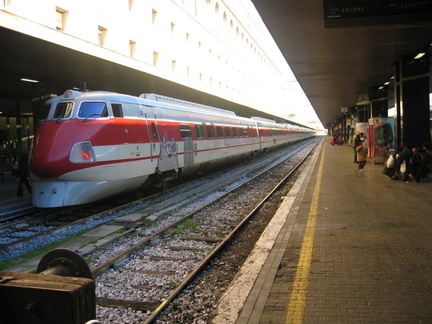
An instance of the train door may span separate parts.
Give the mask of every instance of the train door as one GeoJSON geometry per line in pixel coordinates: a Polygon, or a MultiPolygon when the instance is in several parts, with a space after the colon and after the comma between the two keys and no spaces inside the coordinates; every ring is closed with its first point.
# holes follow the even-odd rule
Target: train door
{"type": "Polygon", "coordinates": [[[157,148],[156,144],[159,140],[159,136],[157,128],[157,121],[154,114],[153,115],[152,108],[154,107],[147,106],[144,106],[140,107],[140,115],[144,115],[146,123],[146,129],[148,136],[149,140],[150,154],[151,161],[153,161],[154,156],[157,155],[157,151],[156,153],[157,148]]]}
{"type": "Polygon", "coordinates": [[[157,167],[159,172],[169,171],[171,170],[178,171],[179,167],[178,160],[178,145],[175,138],[174,133],[176,129],[178,133],[178,125],[176,125],[171,121],[161,119],[163,120],[158,120],[157,127],[159,135],[160,141],[160,150],[158,160],[158,165],[157,167]]]}
{"type": "Polygon", "coordinates": [[[180,126],[180,130],[181,136],[184,142],[184,167],[187,168],[192,167],[194,163],[194,145],[192,137],[192,133],[189,125],[185,124],[181,125],[180,126]]]}

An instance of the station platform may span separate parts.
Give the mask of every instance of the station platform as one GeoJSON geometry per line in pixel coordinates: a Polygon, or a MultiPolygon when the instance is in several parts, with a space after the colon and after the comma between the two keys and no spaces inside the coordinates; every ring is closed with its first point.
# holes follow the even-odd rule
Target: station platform
{"type": "Polygon", "coordinates": [[[320,145],[284,202],[218,305],[214,323],[260,324],[281,323],[432,323],[432,179],[420,183],[389,180],[382,172],[384,164],[373,164],[369,159],[364,170],[359,172],[353,160],[354,152],[350,146],[331,146],[326,139],[320,145]]]}
{"type": "Polygon", "coordinates": [[[23,197],[17,197],[17,190],[19,182],[17,178],[9,173],[7,173],[2,175],[0,179],[0,212],[7,209],[12,206],[19,205],[28,206],[32,204],[32,196],[28,192],[25,186],[23,186],[23,197]]]}

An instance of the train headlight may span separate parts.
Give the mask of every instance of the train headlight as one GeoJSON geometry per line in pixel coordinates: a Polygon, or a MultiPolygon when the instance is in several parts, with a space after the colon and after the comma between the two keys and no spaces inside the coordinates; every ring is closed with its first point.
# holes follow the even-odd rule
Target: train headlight
{"type": "Polygon", "coordinates": [[[75,144],[72,148],[70,155],[70,161],[73,163],[90,163],[95,161],[95,155],[93,151],[92,146],[90,142],[86,141],[87,142],[80,142],[75,144]]]}

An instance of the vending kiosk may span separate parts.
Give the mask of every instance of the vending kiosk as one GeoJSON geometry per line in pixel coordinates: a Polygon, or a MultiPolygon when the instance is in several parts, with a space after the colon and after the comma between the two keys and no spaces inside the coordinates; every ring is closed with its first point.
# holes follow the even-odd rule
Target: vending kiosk
{"type": "Polygon", "coordinates": [[[374,117],[369,119],[368,134],[368,148],[369,146],[368,154],[370,159],[373,159],[374,164],[377,163],[384,163],[388,156],[390,149],[393,149],[395,144],[394,119],[390,117],[374,117]]]}

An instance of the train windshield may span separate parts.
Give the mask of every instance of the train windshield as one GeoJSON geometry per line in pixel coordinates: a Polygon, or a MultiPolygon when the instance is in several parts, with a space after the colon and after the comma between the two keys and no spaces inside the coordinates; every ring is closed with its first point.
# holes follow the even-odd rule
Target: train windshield
{"type": "Polygon", "coordinates": [[[69,118],[71,115],[72,110],[73,106],[73,102],[61,102],[57,104],[55,110],[53,114],[53,118],[57,119],[64,118],[69,118]]]}
{"type": "Polygon", "coordinates": [[[91,118],[104,117],[108,117],[108,112],[107,107],[105,102],[82,102],[80,108],[78,115],[79,118],[91,118]]]}

